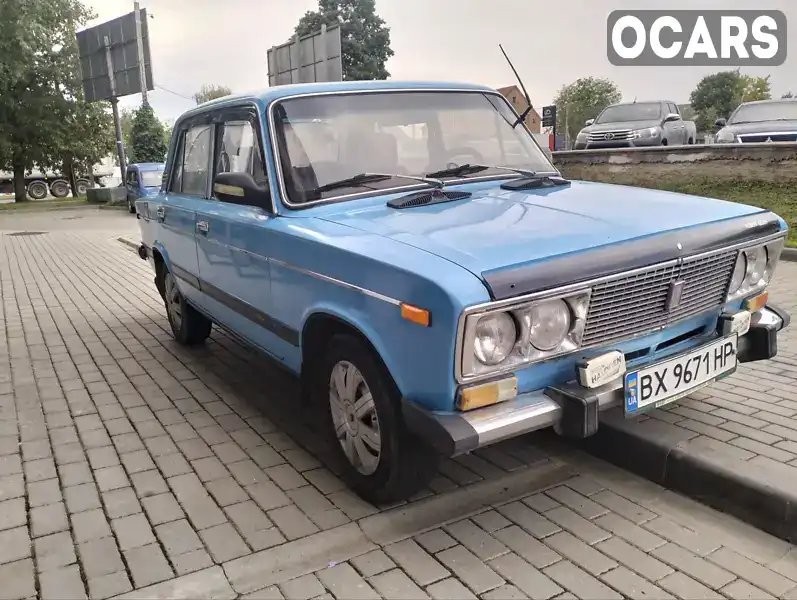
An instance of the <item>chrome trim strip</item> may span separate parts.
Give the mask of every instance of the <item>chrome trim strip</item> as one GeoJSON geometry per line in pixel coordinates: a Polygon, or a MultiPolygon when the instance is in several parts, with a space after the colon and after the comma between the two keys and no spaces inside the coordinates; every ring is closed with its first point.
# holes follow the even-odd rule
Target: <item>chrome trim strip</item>
{"type": "MultiPolygon", "coordinates": [[[[326,92],[302,93],[286,96],[272,100],[266,108],[266,119],[268,123],[270,140],[277,176],[280,199],[285,206],[292,209],[301,209],[313,206],[366,196],[374,196],[375,192],[384,193],[390,193],[400,190],[425,189],[423,185],[413,184],[338,196],[304,203],[294,203],[289,201],[285,183],[277,139],[274,113],[276,105],[287,100],[298,98],[337,95],[352,95],[381,93],[385,94],[396,93],[469,93],[495,96],[502,99],[512,112],[519,118],[519,114],[506,98],[496,90],[488,89],[448,88],[397,88],[393,89],[341,90],[326,92]]],[[[520,122],[530,139],[538,148],[542,156],[555,168],[526,126],[525,122],[520,122]]],[[[448,181],[452,186],[476,181],[476,178],[448,181]]],[[[559,170],[539,174],[547,174],[560,175],[559,170]]],[[[494,177],[500,179],[511,178],[506,176],[494,177]]]]}
{"type": "Polygon", "coordinates": [[[761,136],[784,135],[797,135],[797,131],[794,130],[790,131],[785,131],[763,132],[753,132],[741,134],[735,134],[740,138],[756,136],[761,136]]]}
{"type": "MultiPolygon", "coordinates": [[[[513,298],[482,303],[467,307],[461,312],[457,327],[455,350],[455,378],[458,384],[471,383],[527,367],[537,363],[531,362],[514,364],[479,375],[463,376],[465,326],[467,317],[478,312],[488,313],[494,311],[525,304],[531,301],[564,295],[591,287],[598,284],[631,276],[638,273],[679,264],[686,260],[703,258],[736,250],[741,250],[765,244],[780,239],[786,239],[787,232],[780,232],[756,240],[743,242],[721,248],[631,270],[548,290],[536,292],[513,298]]],[[[557,358],[589,348],[580,347],[571,352],[559,354],[553,358],[557,358]]],[[[668,324],[667,327],[675,326],[682,321],[697,316],[692,315],[678,321],[668,324]]],[[[639,335],[614,342],[621,343],[643,336],[639,335]]]]}
{"type": "Polygon", "coordinates": [[[397,306],[401,306],[401,301],[368,289],[325,275],[290,264],[270,257],[269,261],[277,265],[294,271],[303,274],[359,292],[371,297],[388,303],[397,306]]]}

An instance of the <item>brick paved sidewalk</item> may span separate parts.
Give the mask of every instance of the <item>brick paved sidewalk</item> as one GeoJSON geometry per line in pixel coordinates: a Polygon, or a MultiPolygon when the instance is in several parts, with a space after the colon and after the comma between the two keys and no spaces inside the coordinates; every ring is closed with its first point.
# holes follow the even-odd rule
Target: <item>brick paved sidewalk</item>
{"type": "Polygon", "coordinates": [[[431,488],[403,507],[373,507],[343,488],[315,431],[312,416],[296,414],[296,384],[216,330],[206,348],[189,351],[174,344],[147,265],[115,238],[134,228],[135,220],[105,214],[53,227],[47,220],[17,216],[0,219],[0,289],[4,330],[0,340],[0,598],[105,598],[134,591],[130,597],[291,597],[486,597],[583,597],[650,596],[709,597],[714,589],[729,597],[766,597],[752,587],[786,598],[797,586],[797,563],[788,544],[599,462],[560,447],[545,436],[529,436],[445,463],[431,488]],[[40,236],[8,236],[12,229],[50,231],[40,236]],[[531,493],[539,484],[550,487],[545,494],[531,493]]]}

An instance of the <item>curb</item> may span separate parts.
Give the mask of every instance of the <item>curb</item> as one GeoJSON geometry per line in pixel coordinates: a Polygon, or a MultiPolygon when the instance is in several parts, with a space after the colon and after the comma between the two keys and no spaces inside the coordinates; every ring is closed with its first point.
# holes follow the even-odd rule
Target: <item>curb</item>
{"type": "Polygon", "coordinates": [[[68,205],[64,206],[49,206],[35,207],[35,205],[29,207],[14,209],[0,209],[0,216],[5,215],[24,214],[72,210],[84,210],[97,209],[99,205],[84,204],[72,206],[68,205]]]}
{"type": "Polygon", "coordinates": [[[608,414],[602,419],[597,435],[576,443],[586,451],[615,465],[737,518],[790,543],[797,541],[797,483],[790,472],[794,468],[763,457],[746,460],[734,454],[737,448],[674,425],[653,419],[637,420],[626,420],[620,410],[616,414],[608,414]]]}
{"type": "Polygon", "coordinates": [[[139,246],[139,244],[137,244],[132,240],[123,237],[119,237],[115,239],[121,243],[135,250],[137,250],[139,246]]]}
{"type": "Polygon", "coordinates": [[[797,262],[797,248],[790,248],[786,247],[788,248],[783,248],[781,255],[781,259],[792,262],[797,262]]]}

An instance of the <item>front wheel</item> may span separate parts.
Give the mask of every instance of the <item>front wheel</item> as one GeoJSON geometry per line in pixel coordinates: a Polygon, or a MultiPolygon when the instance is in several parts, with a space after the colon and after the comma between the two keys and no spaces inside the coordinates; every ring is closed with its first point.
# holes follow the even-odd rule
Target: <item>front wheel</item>
{"type": "Polygon", "coordinates": [[[136,208],[134,202],[133,203],[129,197],[127,198],[128,210],[130,214],[135,214],[136,212],[136,208]]]}
{"type": "Polygon", "coordinates": [[[354,491],[369,502],[380,504],[406,499],[425,487],[433,477],[437,466],[437,455],[429,446],[408,431],[401,416],[399,394],[390,376],[368,348],[356,338],[348,335],[340,335],[333,338],[327,347],[319,373],[317,385],[319,406],[326,402],[328,413],[328,431],[343,468],[343,478],[354,491]]]}
{"type": "Polygon", "coordinates": [[[48,188],[46,183],[42,181],[34,181],[27,185],[27,192],[30,197],[35,200],[41,200],[47,197],[48,192],[48,188]]]}
{"type": "Polygon", "coordinates": [[[212,322],[186,302],[177,285],[175,278],[170,272],[166,272],[164,279],[164,298],[168,318],[175,340],[182,345],[191,346],[202,344],[210,334],[212,327],[212,322]]]}

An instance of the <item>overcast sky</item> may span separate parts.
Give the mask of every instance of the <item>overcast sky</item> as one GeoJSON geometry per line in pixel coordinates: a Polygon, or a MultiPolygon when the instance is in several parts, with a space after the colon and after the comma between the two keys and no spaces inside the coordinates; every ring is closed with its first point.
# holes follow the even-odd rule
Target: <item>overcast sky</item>
{"type": "MultiPolygon", "coordinates": [[[[689,94],[701,77],[718,69],[671,67],[613,67],[606,58],[606,17],[614,9],[775,9],[783,11],[789,20],[788,59],[781,67],[741,70],[744,74],[771,75],[773,96],[791,90],[797,94],[797,0],[540,0],[376,0],[377,10],[390,28],[394,56],[387,65],[392,78],[475,82],[499,87],[515,81],[497,46],[503,44],[524,80],[536,107],[548,104],[561,86],[584,76],[606,77],[616,82],[627,100],[665,98],[688,103],[689,94]]],[[[289,39],[300,16],[317,5],[316,0],[141,0],[141,6],[155,17],[149,20],[156,90],[150,93],[150,102],[161,118],[172,119],[195,104],[189,97],[204,83],[227,85],[238,93],[267,87],[266,50],[289,39]]],[[[133,0],[85,0],[99,16],[92,25],[132,11],[133,0]]],[[[123,106],[139,106],[140,94],[120,101],[123,106]]]]}

